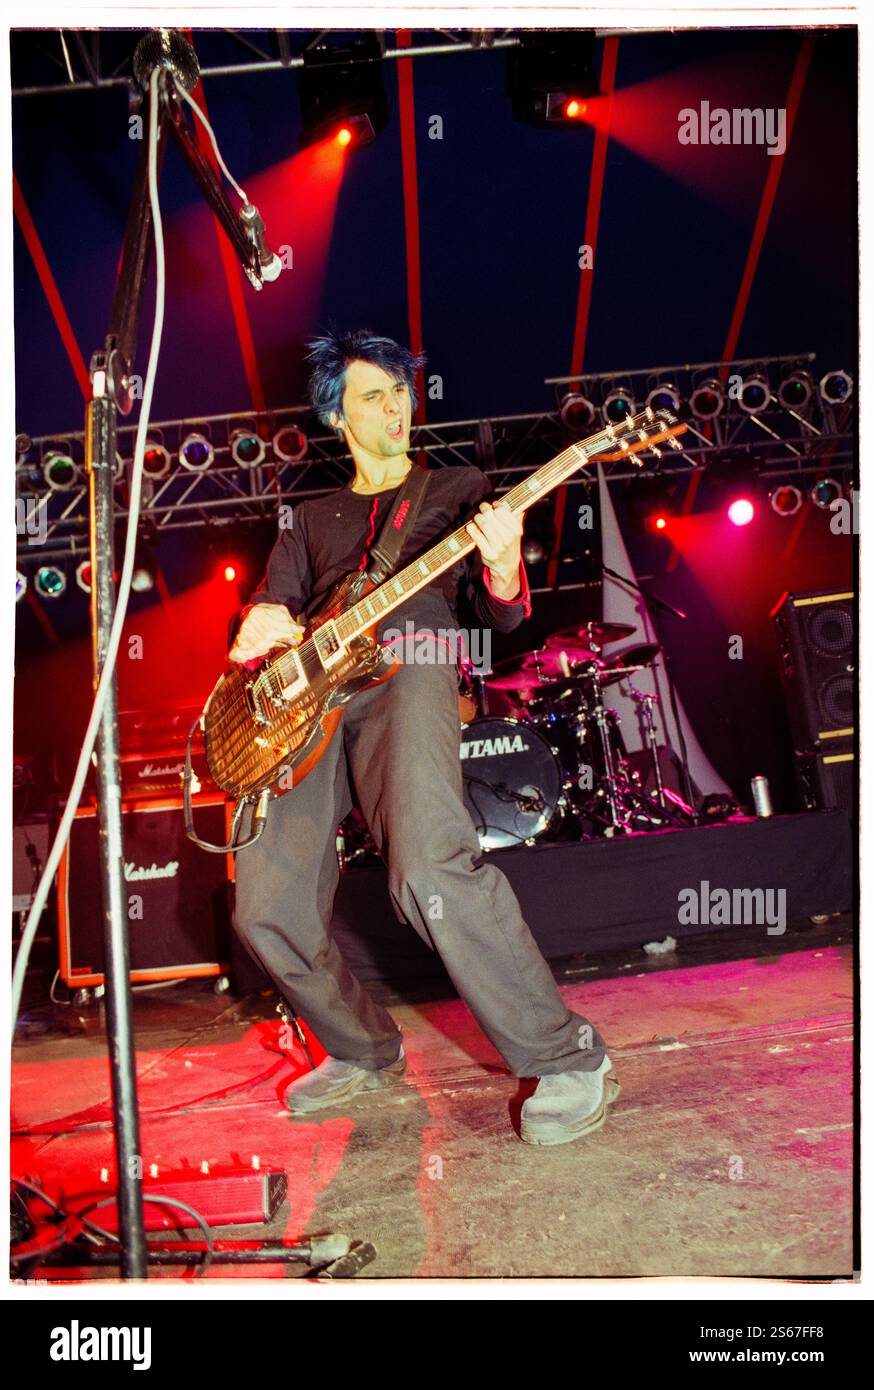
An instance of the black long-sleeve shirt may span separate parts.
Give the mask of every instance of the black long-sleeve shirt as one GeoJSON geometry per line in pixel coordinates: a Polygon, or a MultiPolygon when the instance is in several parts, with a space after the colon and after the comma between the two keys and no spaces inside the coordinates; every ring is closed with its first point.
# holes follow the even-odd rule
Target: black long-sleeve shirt
{"type": "MultiPolygon", "coordinates": [[[[250,604],[263,603],[284,604],[295,618],[303,621],[314,614],[335,584],[350,571],[362,567],[370,544],[377,536],[399,488],[393,488],[370,495],[357,493],[348,485],[327,496],[308,500],[294,506],[290,525],[281,530],[269,558],[266,575],[250,599],[250,604]]],[[[382,620],[376,634],[407,623],[445,626],[458,624],[458,597],[462,590],[480,623],[502,632],[512,631],[530,612],[530,598],[524,566],[520,565],[520,594],[510,602],[493,595],[480,555],[476,549],[382,620]]],[[[467,522],[493,490],[489,479],[475,466],[454,466],[433,470],[411,534],[406,539],[397,568],[402,568],[447,534],[467,522]]],[[[238,626],[242,613],[232,627],[238,626]]]]}

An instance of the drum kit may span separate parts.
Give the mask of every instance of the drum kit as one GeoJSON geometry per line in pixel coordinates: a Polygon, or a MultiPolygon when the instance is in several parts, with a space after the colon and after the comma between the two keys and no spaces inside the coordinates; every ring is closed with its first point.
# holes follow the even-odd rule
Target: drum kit
{"type": "MultiPolygon", "coordinates": [[[[603,649],[634,635],[635,629],[627,624],[592,621],[554,631],[540,648],[501,661],[489,672],[476,671],[471,662],[460,663],[459,719],[464,800],[484,851],[558,840],[578,840],[695,824],[695,811],[663,783],[654,713],[657,697],[636,689],[631,678],[652,665],[663,649],[653,642],[632,646],[611,659],[603,649]],[[621,731],[619,714],[606,703],[605,692],[624,680],[624,690],[637,706],[653,772],[644,791],[638,754],[632,769],[621,731]]],[[[362,815],[355,809],[338,831],[337,851],[342,870],[353,861],[378,857],[362,815]]]]}
{"type": "Polygon", "coordinates": [[[489,850],[549,839],[581,839],[692,824],[695,812],[663,783],[654,713],[657,697],[638,690],[630,678],[652,665],[662,648],[650,642],[627,648],[611,659],[603,649],[634,635],[635,628],[627,624],[592,621],[554,631],[541,648],[501,661],[489,673],[462,672],[462,710],[477,710],[474,719],[462,713],[461,754],[465,801],[483,848],[489,850]],[[644,793],[640,768],[631,766],[621,732],[619,714],[606,703],[609,687],[625,681],[625,691],[637,704],[652,766],[651,792],[644,793]]]}

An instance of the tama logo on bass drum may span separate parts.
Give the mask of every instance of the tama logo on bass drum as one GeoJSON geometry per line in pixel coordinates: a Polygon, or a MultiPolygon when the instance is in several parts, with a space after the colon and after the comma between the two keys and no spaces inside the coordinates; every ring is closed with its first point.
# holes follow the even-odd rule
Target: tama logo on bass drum
{"type": "Polygon", "coordinates": [[[461,760],[513,754],[529,750],[529,744],[525,742],[521,733],[513,735],[504,735],[493,738],[479,739],[462,742],[460,748],[461,760]]]}

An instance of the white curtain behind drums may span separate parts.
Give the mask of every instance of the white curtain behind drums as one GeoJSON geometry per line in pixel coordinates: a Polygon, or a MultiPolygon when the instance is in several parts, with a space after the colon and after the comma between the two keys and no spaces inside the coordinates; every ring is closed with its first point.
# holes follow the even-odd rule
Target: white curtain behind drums
{"type": "MultiPolygon", "coordinates": [[[[608,654],[611,661],[616,661],[624,651],[643,643],[658,643],[660,639],[643,596],[605,573],[603,577],[603,621],[634,624],[635,634],[624,643],[610,646],[608,654]]],[[[657,695],[659,701],[653,710],[659,746],[666,744],[681,757],[682,747],[670,701],[670,694],[662,656],[658,654],[652,664],[629,678],[640,693],[657,695]]],[[[621,534],[612,500],[600,463],[597,468],[600,504],[603,564],[634,582],[636,578],[621,534]]],[[[697,739],[677,690],[676,706],[684,735],[690,775],[694,786],[703,795],[730,790],[714,768],[697,739]]],[[[646,747],[640,708],[627,692],[627,680],[611,685],[605,692],[605,702],[619,714],[626,749],[630,753],[646,747]]],[[[681,621],[665,615],[665,622],[682,625],[681,621]]]]}

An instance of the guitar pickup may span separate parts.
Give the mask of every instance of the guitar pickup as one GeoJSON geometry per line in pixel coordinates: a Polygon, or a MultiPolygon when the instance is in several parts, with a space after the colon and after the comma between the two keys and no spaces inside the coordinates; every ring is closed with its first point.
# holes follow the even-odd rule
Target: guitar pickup
{"type": "Polygon", "coordinates": [[[330,620],[318,628],[313,634],[312,639],[318,653],[323,669],[328,670],[340,660],[344,654],[345,648],[338,635],[334,621],[330,620]]]}

